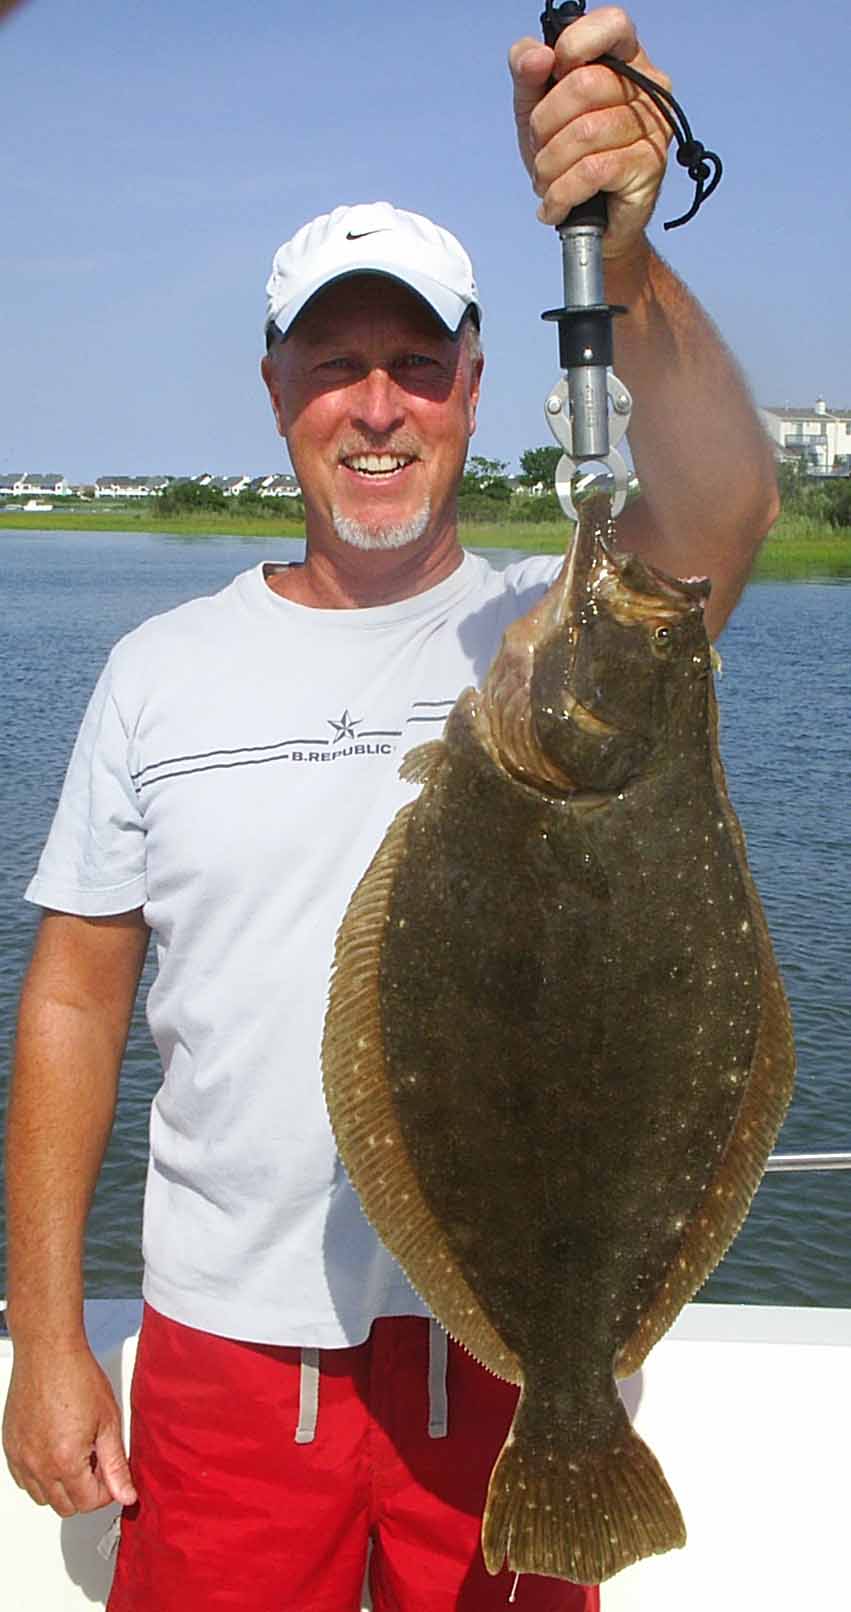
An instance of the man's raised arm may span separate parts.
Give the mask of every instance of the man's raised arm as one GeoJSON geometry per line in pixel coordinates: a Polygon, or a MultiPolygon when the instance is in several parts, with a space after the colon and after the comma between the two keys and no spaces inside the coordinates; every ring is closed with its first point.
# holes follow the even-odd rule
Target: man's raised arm
{"type": "Polygon", "coordinates": [[[39,1504],[50,1504],[61,1516],[92,1510],[113,1500],[129,1504],[136,1498],[121,1440],[119,1412],[110,1386],[88,1347],[83,1327],[83,1254],[85,1225],[114,1115],[120,1067],[149,934],[139,910],[97,919],[49,912],[44,916],[21,998],[14,1074],[7,1129],[7,1177],[9,1244],[9,1325],[14,1345],[14,1365],[2,1437],[12,1476],[39,1504]]]}
{"type": "Polygon", "coordinates": [[[618,523],[618,541],[674,575],[708,575],[714,584],[706,621],[712,636],[720,631],[747,580],[758,546],[780,512],[772,452],[738,367],[698,303],[648,243],[645,233],[665,170],[669,128],[648,97],[634,85],[595,61],[602,53],[611,53],[668,88],[671,81],[650,63],[637,38],[633,22],[620,7],[600,7],[570,25],[559,38],[555,51],[530,37],[516,42],[509,55],[519,147],[541,203],[538,217],[555,227],[574,206],[602,190],[608,194],[609,223],[603,244],[607,297],[630,310],[615,326],[615,368],[635,398],[629,438],[644,497],[624,513],[618,523]],[[551,75],[558,80],[549,93],[546,87],[551,75]]]}

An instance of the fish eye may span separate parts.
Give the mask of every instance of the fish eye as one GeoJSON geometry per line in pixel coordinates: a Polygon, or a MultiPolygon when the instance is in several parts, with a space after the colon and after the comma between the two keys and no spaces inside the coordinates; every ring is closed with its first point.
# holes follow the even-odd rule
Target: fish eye
{"type": "Polygon", "coordinates": [[[653,636],[656,643],[661,644],[667,644],[671,639],[671,629],[666,626],[660,626],[655,629],[653,636]]]}

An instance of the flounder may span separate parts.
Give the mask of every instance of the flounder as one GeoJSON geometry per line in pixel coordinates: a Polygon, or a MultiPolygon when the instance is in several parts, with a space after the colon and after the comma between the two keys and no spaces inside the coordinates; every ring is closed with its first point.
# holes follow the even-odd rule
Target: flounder
{"type": "Polygon", "coordinates": [[[685,1543],[683,1518],[656,1459],[630,1425],[614,1380],[632,1374],[721,1258],[746,1215],[790,1099],[795,1059],[788,1006],[720,762],[711,656],[702,614],[709,583],[677,581],[608,545],[606,499],[587,502],[562,575],[536,608],[509,628],[482,691],[467,690],[456,702],[442,739],[409,754],[402,775],[422,783],[421,795],[399,813],[349,904],[338,938],[323,1047],[327,1102],[341,1155],[371,1223],[444,1327],[485,1367],[522,1387],[512,1427],[492,1473],[481,1533],[486,1566],[597,1584],[638,1559],[685,1543]]]}

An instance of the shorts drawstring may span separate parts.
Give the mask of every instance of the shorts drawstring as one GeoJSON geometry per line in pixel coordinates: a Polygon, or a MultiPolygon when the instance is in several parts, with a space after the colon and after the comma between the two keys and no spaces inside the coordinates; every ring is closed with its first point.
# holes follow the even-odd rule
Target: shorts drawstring
{"type": "MultiPolygon", "coordinates": [[[[448,1335],[436,1320],[429,1319],[428,1401],[428,1436],[435,1439],[444,1438],[448,1435],[448,1398],[447,1389],[448,1335]]],[[[302,1348],[300,1353],[299,1413],[295,1442],[300,1444],[311,1443],[315,1438],[317,1425],[319,1401],[320,1351],[316,1348],[302,1348]]]]}
{"type": "Polygon", "coordinates": [[[447,1364],[448,1358],[448,1335],[436,1320],[429,1319],[429,1358],[428,1381],[429,1411],[428,1436],[435,1439],[447,1437],[448,1431],[447,1364]]]}
{"type": "Polygon", "coordinates": [[[301,1348],[301,1359],[299,1395],[299,1418],[295,1436],[295,1443],[308,1443],[314,1440],[317,1426],[319,1395],[319,1350],[315,1348],[301,1348]]]}

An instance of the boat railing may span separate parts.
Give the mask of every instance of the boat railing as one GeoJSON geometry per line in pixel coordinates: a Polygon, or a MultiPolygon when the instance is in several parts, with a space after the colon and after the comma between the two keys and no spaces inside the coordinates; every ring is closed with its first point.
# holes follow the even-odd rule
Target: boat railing
{"type": "Polygon", "coordinates": [[[851,1152],[828,1152],[807,1154],[775,1154],[770,1157],[766,1165],[766,1173],[851,1170],[851,1152]]]}
{"type": "MultiPolygon", "coordinates": [[[[841,1151],[806,1154],[775,1154],[770,1156],[765,1167],[765,1173],[795,1173],[841,1170],[851,1170],[851,1151],[841,1151]]],[[[5,1305],[0,1302],[0,1337],[8,1337],[8,1332],[5,1317],[5,1305]]]]}

